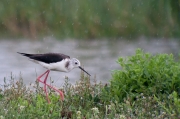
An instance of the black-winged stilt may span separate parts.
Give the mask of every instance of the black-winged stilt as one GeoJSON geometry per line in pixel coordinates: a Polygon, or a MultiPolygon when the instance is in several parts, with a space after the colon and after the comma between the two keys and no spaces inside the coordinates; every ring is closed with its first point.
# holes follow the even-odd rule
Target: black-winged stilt
{"type": "Polygon", "coordinates": [[[60,94],[62,100],[64,100],[64,96],[63,92],[52,86],[46,83],[48,75],[49,75],[50,70],[54,71],[67,72],[68,72],[75,68],[79,68],[89,75],[90,77],[90,74],[83,69],[80,64],[80,61],[78,59],[74,58],[70,59],[70,57],[66,55],[58,53],[54,53],[38,54],[31,54],[16,52],[24,56],[28,57],[33,61],[36,63],[37,63],[43,66],[44,68],[48,69],[48,70],[37,78],[38,81],[44,84],[44,90],[46,94],[46,97],[48,101],[49,104],[50,102],[50,101],[48,97],[48,94],[46,90],[46,86],[48,86],[56,91],[60,94]],[[46,75],[44,81],[40,80],[46,73],[46,75]]]}

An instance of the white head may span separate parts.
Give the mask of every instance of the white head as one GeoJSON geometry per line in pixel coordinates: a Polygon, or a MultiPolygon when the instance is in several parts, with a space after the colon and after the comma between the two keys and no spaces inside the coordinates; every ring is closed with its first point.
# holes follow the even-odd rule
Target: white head
{"type": "Polygon", "coordinates": [[[82,70],[90,76],[92,76],[82,68],[79,60],[75,58],[72,58],[70,61],[70,66],[68,66],[72,69],[75,68],[80,68],[82,70]]]}
{"type": "Polygon", "coordinates": [[[78,68],[80,65],[80,61],[77,59],[76,58],[72,58],[71,61],[72,68],[78,68]]]}

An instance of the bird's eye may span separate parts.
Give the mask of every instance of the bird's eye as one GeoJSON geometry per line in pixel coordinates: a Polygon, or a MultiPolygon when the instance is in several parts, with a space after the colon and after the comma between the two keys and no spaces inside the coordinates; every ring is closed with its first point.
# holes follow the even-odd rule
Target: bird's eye
{"type": "Polygon", "coordinates": [[[78,64],[76,61],[75,64],[78,64]]]}

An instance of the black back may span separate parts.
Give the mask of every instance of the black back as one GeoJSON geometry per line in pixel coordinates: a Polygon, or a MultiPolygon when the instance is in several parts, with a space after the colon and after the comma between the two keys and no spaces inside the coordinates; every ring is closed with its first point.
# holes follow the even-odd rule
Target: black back
{"type": "Polygon", "coordinates": [[[53,53],[39,54],[31,54],[16,52],[24,56],[26,56],[30,58],[31,59],[32,59],[46,63],[49,63],[47,64],[52,63],[53,63],[61,61],[64,59],[69,58],[70,60],[70,57],[66,55],[58,53],[53,53]]]}

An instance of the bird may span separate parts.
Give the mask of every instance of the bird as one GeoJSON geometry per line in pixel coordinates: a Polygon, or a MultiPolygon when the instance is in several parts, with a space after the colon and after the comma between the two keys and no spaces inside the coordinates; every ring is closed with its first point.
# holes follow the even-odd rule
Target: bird
{"type": "Polygon", "coordinates": [[[32,61],[36,63],[41,65],[42,66],[47,69],[44,73],[37,78],[37,81],[42,83],[44,84],[44,88],[43,89],[46,95],[46,97],[49,104],[50,102],[50,101],[48,97],[48,93],[46,87],[47,86],[58,92],[60,94],[61,100],[64,100],[64,93],[56,88],[52,86],[51,85],[46,83],[48,76],[50,72],[51,71],[68,72],[75,68],[79,68],[90,76],[91,76],[90,74],[81,67],[81,64],[79,60],[75,58],[70,58],[70,56],[60,53],[52,53],[36,54],[31,54],[19,52],[17,52],[17,53],[27,57],[32,61]],[[42,80],[40,79],[44,76],[45,76],[44,80],[42,80]]]}

